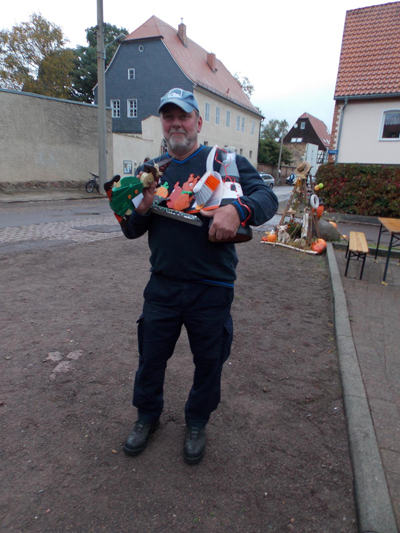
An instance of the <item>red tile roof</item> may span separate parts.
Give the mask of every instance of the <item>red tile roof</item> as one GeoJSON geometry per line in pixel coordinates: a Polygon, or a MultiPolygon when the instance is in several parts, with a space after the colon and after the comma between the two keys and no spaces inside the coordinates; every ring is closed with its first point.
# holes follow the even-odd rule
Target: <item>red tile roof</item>
{"type": "Polygon", "coordinates": [[[329,148],[331,140],[331,135],[327,127],[324,122],[317,118],[307,113],[303,113],[298,120],[307,118],[310,122],[319,138],[326,148],[329,148]]]}
{"type": "Polygon", "coordinates": [[[200,86],[241,106],[261,116],[260,112],[253,105],[247,97],[239,84],[226,68],[221,61],[215,58],[215,63],[216,71],[212,70],[207,62],[207,58],[208,52],[187,37],[186,47],[179,38],[177,30],[153,15],[152,17],[126,37],[125,41],[130,41],[154,38],[161,38],[169,52],[178,65],[189,79],[196,85],[200,86]]]}
{"type": "Polygon", "coordinates": [[[347,11],[343,36],[341,53],[335,92],[335,98],[348,96],[400,94],[400,1],[386,4],[368,7],[347,11]]]}

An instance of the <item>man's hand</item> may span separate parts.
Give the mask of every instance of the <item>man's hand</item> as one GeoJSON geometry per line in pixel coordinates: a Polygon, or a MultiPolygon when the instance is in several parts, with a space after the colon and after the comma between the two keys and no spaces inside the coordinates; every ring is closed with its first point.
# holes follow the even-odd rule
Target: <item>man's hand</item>
{"type": "MultiPolygon", "coordinates": [[[[143,189],[142,193],[143,195],[143,199],[135,210],[136,213],[143,215],[145,215],[152,206],[155,194],[155,191],[157,187],[157,184],[154,180],[149,187],[143,189]]],[[[141,172],[138,177],[140,178],[141,172]]]]}
{"type": "Polygon", "coordinates": [[[222,241],[231,239],[235,236],[240,225],[240,221],[238,213],[234,206],[230,205],[227,205],[213,210],[207,211],[201,210],[199,213],[205,217],[214,218],[209,230],[209,239],[212,241],[222,241]]]}

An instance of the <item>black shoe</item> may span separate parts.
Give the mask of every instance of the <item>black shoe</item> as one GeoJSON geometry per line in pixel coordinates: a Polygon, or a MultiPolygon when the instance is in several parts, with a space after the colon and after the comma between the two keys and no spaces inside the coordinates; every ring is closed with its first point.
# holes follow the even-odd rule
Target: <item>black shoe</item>
{"type": "Polygon", "coordinates": [[[204,456],[205,450],[206,439],[205,432],[205,427],[199,428],[198,427],[186,426],[184,445],[184,457],[185,461],[189,464],[196,464],[200,462],[204,456]]]}
{"type": "Polygon", "coordinates": [[[135,456],[141,453],[146,447],[148,443],[150,436],[158,429],[160,424],[158,419],[155,423],[144,423],[140,421],[136,422],[131,432],[125,442],[124,447],[124,452],[131,456],[135,456]]]}

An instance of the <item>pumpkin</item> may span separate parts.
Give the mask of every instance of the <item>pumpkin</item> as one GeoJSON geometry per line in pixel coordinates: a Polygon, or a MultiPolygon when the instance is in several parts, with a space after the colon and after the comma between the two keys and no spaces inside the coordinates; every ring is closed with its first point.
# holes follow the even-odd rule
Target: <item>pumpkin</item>
{"type": "Polygon", "coordinates": [[[169,188],[168,182],[165,182],[165,183],[157,188],[155,192],[155,195],[165,198],[168,198],[169,192],[168,190],[169,188]]]}
{"type": "Polygon", "coordinates": [[[321,238],[317,239],[317,244],[320,244],[323,245],[326,249],[327,245],[327,244],[325,240],[321,238]]]}
{"type": "Polygon", "coordinates": [[[321,244],[317,243],[319,242],[313,242],[311,246],[311,250],[318,253],[318,254],[322,254],[325,250],[326,247],[321,244]]]}
{"type": "Polygon", "coordinates": [[[331,221],[329,223],[334,227],[337,229],[337,224],[335,222],[331,221]]]}
{"type": "Polygon", "coordinates": [[[324,211],[324,207],[321,203],[317,208],[316,211],[317,217],[320,218],[321,218],[322,215],[324,211]]]}
{"type": "Polygon", "coordinates": [[[270,242],[276,242],[277,240],[277,235],[274,233],[270,233],[267,237],[267,241],[270,242]]]}

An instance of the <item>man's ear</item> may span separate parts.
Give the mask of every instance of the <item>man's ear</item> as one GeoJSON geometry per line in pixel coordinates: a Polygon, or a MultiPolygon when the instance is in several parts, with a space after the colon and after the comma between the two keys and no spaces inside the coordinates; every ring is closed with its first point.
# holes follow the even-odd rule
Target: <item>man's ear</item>
{"type": "Polygon", "coordinates": [[[199,134],[202,128],[202,122],[203,124],[202,118],[203,117],[199,116],[198,121],[198,126],[197,131],[199,134]]]}

